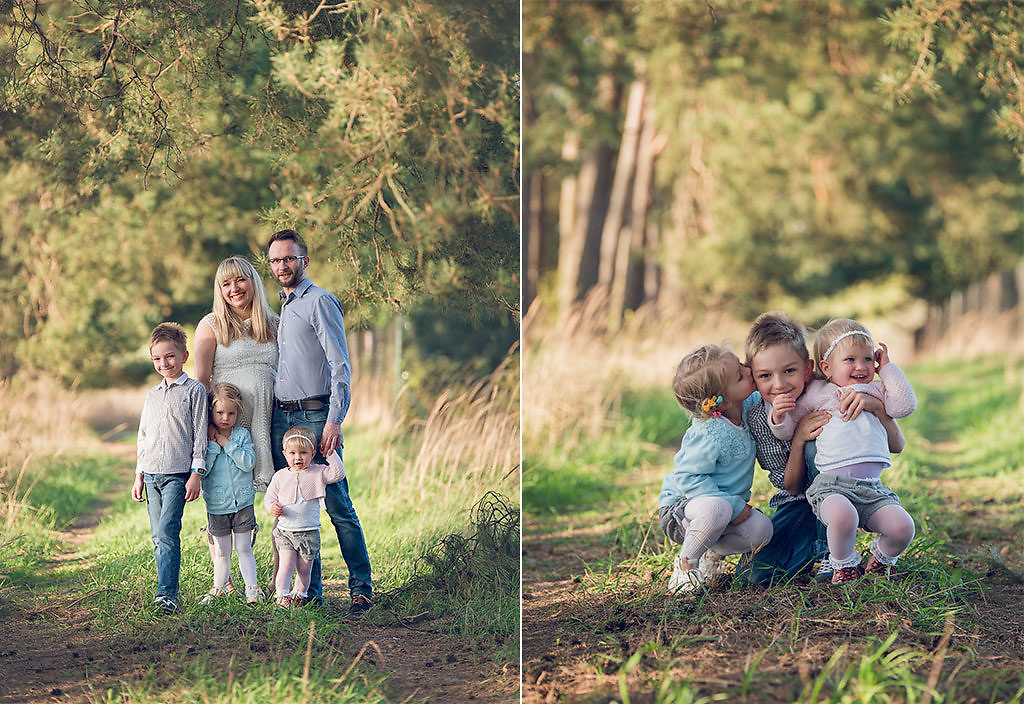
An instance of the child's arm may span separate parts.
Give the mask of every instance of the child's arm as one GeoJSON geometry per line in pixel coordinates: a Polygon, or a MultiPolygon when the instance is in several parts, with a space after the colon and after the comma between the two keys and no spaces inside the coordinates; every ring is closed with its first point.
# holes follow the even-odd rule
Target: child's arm
{"type": "Polygon", "coordinates": [[[228,456],[239,471],[246,474],[250,473],[255,465],[255,450],[248,430],[237,426],[232,432],[228,441],[222,449],[228,456]]]}
{"type": "Polygon", "coordinates": [[[144,404],[140,419],[139,429],[137,436],[137,458],[136,473],[131,492],[133,500],[140,502],[144,500],[143,491],[143,472],[145,453],[146,428],[147,410],[147,404],[144,404]]]}
{"type": "Polygon", "coordinates": [[[196,500],[200,496],[201,478],[194,470],[206,468],[206,455],[208,447],[208,441],[207,432],[208,426],[207,391],[201,384],[193,384],[189,390],[189,396],[192,412],[193,448],[190,477],[186,484],[185,502],[196,500]]]}
{"type": "Polygon", "coordinates": [[[791,446],[790,454],[784,472],[783,488],[790,494],[796,497],[803,489],[805,484],[806,468],[804,457],[804,449],[807,442],[816,438],[821,432],[830,419],[830,414],[826,411],[813,411],[804,416],[798,423],[791,446]]]}
{"type": "Polygon", "coordinates": [[[323,471],[324,484],[328,484],[338,482],[345,478],[346,474],[343,462],[337,450],[333,450],[327,457],[328,464],[323,471]]]}
{"type": "Polygon", "coordinates": [[[145,499],[144,494],[143,474],[140,472],[136,474],[132,489],[132,497],[137,502],[141,502],[145,499]]]}
{"type": "Polygon", "coordinates": [[[746,504],[746,498],[727,493],[718,484],[712,474],[715,470],[719,452],[717,445],[704,428],[691,426],[684,437],[681,448],[674,458],[675,469],[663,481],[663,491],[669,484],[675,492],[687,498],[694,498],[700,496],[716,496],[726,499],[732,507],[732,519],[736,518],[746,504]]]}
{"type": "Polygon", "coordinates": [[[278,490],[279,484],[274,477],[271,481],[264,497],[264,506],[270,515],[277,517],[283,515],[283,507],[277,502],[278,494],[278,490]]]}
{"type": "Polygon", "coordinates": [[[799,419],[811,411],[818,410],[827,392],[827,383],[816,379],[807,385],[803,394],[798,398],[794,399],[791,394],[780,394],[775,400],[774,406],[770,404],[769,425],[773,434],[777,438],[783,440],[790,440],[794,435],[799,419]]]}
{"type": "Polygon", "coordinates": [[[899,453],[904,449],[905,439],[897,423],[891,416],[887,414],[882,400],[873,395],[856,392],[852,392],[844,395],[840,402],[840,411],[844,414],[843,418],[847,421],[852,420],[862,411],[872,413],[878,418],[886,432],[890,452],[899,453]]]}
{"type": "Polygon", "coordinates": [[[886,413],[894,418],[900,418],[907,417],[916,410],[917,400],[913,389],[902,370],[894,363],[889,360],[887,349],[884,343],[879,343],[880,348],[875,354],[878,365],[877,372],[884,389],[884,401],[886,413]]]}

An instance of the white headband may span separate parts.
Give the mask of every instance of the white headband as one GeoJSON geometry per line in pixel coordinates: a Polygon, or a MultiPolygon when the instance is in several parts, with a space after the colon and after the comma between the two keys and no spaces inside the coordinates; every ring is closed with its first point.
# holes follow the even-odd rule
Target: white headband
{"type": "Polygon", "coordinates": [[[861,335],[867,338],[870,344],[873,344],[873,340],[869,334],[865,332],[857,330],[849,331],[838,336],[829,346],[821,359],[823,361],[827,360],[829,356],[840,341],[847,337],[854,335],[861,335]]]}
{"type": "Polygon", "coordinates": [[[296,434],[290,436],[283,441],[283,446],[287,446],[287,442],[297,439],[301,440],[308,444],[311,448],[315,450],[314,443],[305,436],[301,434],[296,434]]]}

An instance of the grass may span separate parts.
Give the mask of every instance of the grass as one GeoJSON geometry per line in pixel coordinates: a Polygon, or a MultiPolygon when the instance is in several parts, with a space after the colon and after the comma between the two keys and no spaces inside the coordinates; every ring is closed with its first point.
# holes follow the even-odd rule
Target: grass
{"type": "MultiPolygon", "coordinates": [[[[7,457],[0,473],[0,621],[11,625],[19,612],[32,630],[74,652],[60,665],[62,679],[106,683],[81,695],[90,701],[197,702],[382,702],[399,700],[393,679],[374,642],[353,635],[353,625],[340,615],[347,606],[345,563],[328,521],[322,520],[324,574],[330,596],[328,609],[281,612],[271,604],[248,608],[240,599],[227,598],[210,608],[197,603],[210,587],[212,572],[203,526],[207,517],[201,500],[187,505],[182,519],[181,614],[168,619],[152,610],[155,574],[146,507],[130,500],[131,465],[108,455],[88,426],[89,419],[131,416],[125,404],[106,391],[102,403],[120,404],[114,413],[84,407],[81,397],[48,387],[0,387],[6,411],[0,411],[0,430],[12,437],[39,436],[31,410],[45,398],[59,397],[67,423],[37,446],[68,448],[62,455],[31,459],[27,451],[7,457]],[[81,545],[62,544],[58,532],[102,505],[104,516],[81,545]],[[54,567],[52,556],[75,551],[54,567]]],[[[438,399],[427,419],[416,425],[389,426],[378,399],[364,404],[371,415],[361,419],[355,406],[345,425],[345,453],[352,496],[363,524],[373,566],[377,604],[364,619],[366,624],[405,632],[406,623],[449,639],[476,670],[499,672],[518,660],[519,516],[514,498],[518,489],[518,370],[508,364],[486,380],[438,399]],[[465,555],[452,554],[444,567],[447,580],[423,581],[423,561],[436,558],[438,545],[472,546],[465,555]]],[[[270,554],[269,525],[263,521],[255,549],[261,582],[266,583],[270,554]]],[[[112,420],[99,433],[125,440],[131,432],[112,420]]],[[[429,696],[429,685],[416,696],[429,696]]]]}
{"type": "MultiPolygon", "coordinates": [[[[527,581],[569,579],[556,620],[545,625],[561,643],[580,643],[553,656],[524,652],[526,684],[560,673],[559,694],[563,701],[676,702],[745,701],[837,702],[1020,702],[1024,692],[1024,649],[1019,642],[1024,543],[1024,437],[1012,430],[1024,426],[1021,365],[988,358],[971,362],[920,363],[907,371],[921,400],[916,414],[900,422],[909,442],[885,477],[915,518],[919,533],[900,563],[900,575],[892,581],[862,581],[839,589],[798,580],[764,589],[728,580],[681,599],[667,595],[665,587],[675,552],[656,525],[657,494],[686,422],[677,410],[673,429],[670,392],[658,389],[630,389],[604,405],[605,421],[564,422],[551,446],[542,442],[553,435],[540,428],[528,430],[524,500],[527,581]],[[565,476],[587,478],[594,491],[547,490],[565,476]],[[565,452],[566,447],[601,448],[599,453],[565,452]]],[[[773,491],[763,471],[756,470],[751,503],[764,507],[773,491]]],[[[864,551],[869,537],[862,533],[857,544],[864,551]]]]}

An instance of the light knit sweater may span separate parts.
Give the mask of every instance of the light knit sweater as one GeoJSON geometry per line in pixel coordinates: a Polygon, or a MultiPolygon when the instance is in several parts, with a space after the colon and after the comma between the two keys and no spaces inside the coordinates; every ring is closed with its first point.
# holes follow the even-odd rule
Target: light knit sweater
{"type": "Polygon", "coordinates": [[[847,387],[874,396],[882,401],[887,414],[894,418],[904,418],[916,410],[917,400],[912,387],[903,372],[895,363],[890,362],[879,370],[879,378],[868,383],[841,387],[831,382],[820,380],[811,381],[796,402],[796,408],[785,416],[780,424],[771,424],[773,434],[780,439],[791,439],[799,420],[807,413],[817,410],[829,411],[831,417],[816,440],[817,452],[814,463],[820,472],[829,473],[851,465],[865,463],[879,463],[886,467],[891,465],[887,434],[881,422],[873,413],[862,412],[852,421],[844,421],[839,410],[840,397],[847,387]]]}
{"type": "Polygon", "coordinates": [[[275,503],[283,507],[284,513],[279,520],[279,527],[285,530],[305,530],[319,528],[319,509],[317,505],[315,525],[310,525],[308,505],[324,497],[326,484],[338,482],[345,478],[345,468],[341,459],[336,450],[327,457],[328,465],[314,464],[301,471],[282,469],[275,473],[264,497],[264,505],[268,512],[275,503]]]}

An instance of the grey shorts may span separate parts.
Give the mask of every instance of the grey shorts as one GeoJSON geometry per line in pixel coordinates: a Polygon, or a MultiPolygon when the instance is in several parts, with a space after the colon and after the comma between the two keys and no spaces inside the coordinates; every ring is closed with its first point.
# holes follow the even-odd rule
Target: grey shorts
{"type": "Polygon", "coordinates": [[[219,537],[227,536],[231,533],[245,533],[254,530],[257,526],[253,504],[230,514],[208,514],[208,535],[219,537]]]}
{"type": "Polygon", "coordinates": [[[279,551],[295,551],[303,560],[314,560],[320,558],[320,530],[300,531],[289,531],[274,527],[272,533],[275,545],[279,551]]]}
{"type": "Polygon", "coordinates": [[[860,528],[864,527],[869,518],[879,509],[887,505],[901,505],[901,501],[895,493],[878,479],[857,479],[819,473],[806,491],[805,495],[815,515],[820,519],[820,507],[824,499],[831,494],[839,494],[848,499],[857,511],[860,528]]]}
{"type": "Polygon", "coordinates": [[[675,543],[681,544],[685,538],[685,533],[684,524],[685,516],[684,511],[688,500],[684,498],[679,500],[675,503],[659,509],[659,517],[661,526],[666,536],[675,543]]]}

